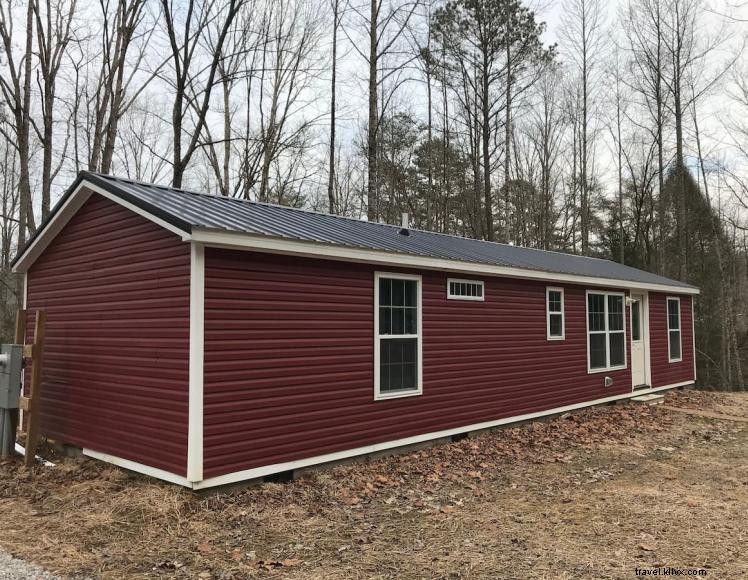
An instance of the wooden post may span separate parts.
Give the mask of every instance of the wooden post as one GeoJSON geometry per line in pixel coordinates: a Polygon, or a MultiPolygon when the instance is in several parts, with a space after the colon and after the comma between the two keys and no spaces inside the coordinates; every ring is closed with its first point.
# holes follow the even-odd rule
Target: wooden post
{"type": "Polygon", "coordinates": [[[46,315],[44,311],[37,310],[35,316],[34,342],[31,349],[31,357],[32,365],[30,386],[27,395],[27,409],[28,413],[25,461],[26,466],[34,465],[39,436],[40,419],[39,415],[40,395],[42,376],[42,361],[46,322],[46,315]]]}

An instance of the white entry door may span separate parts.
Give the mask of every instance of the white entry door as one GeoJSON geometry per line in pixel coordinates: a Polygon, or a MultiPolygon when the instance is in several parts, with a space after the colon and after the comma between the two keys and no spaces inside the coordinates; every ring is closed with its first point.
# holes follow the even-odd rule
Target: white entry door
{"type": "Polygon", "coordinates": [[[646,296],[641,294],[631,294],[631,367],[633,388],[635,389],[648,387],[647,380],[646,363],[647,355],[646,351],[647,341],[645,335],[646,329],[648,325],[644,325],[644,317],[647,312],[646,296]]]}

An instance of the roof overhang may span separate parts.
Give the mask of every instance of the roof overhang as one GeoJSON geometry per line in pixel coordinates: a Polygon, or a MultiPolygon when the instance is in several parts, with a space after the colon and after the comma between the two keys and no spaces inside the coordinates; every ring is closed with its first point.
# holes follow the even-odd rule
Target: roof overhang
{"type": "Polygon", "coordinates": [[[271,253],[354,262],[361,262],[392,267],[426,269],[469,274],[488,275],[522,279],[569,283],[588,286],[642,290],[679,294],[700,294],[698,288],[646,283],[623,280],[574,275],[446,259],[391,252],[364,249],[347,246],[319,243],[258,235],[193,228],[190,240],[212,247],[219,247],[227,249],[249,250],[271,253]]]}
{"type": "Polygon", "coordinates": [[[36,232],[12,262],[12,271],[18,273],[26,272],[33,263],[85,203],[94,192],[140,215],[166,229],[178,235],[185,241],[190,241],[189,225],[183,224],[176,225],[160,216],[158,211],[151,211],[141,203],[136,204],[120,193],[113,193],[98,183],[95,177],[82,174],[64,195],[46,221],[40,225],[36,232]]]}
{"type": "Polygon", "coordinates": [[[24,273],[90,197],[94,192],[128,209],[179,236],[183,241],[200,243],[206,246],[353,262],[361,262],[391,267],[427,269],[477,275],[486,275],[602,287],[696,295],[701,292],[695,287],[646,283],[618,279],[593,277],[424,256],[394,252],[387,252],[341,245],[229,231],[197,228],[117,188],[94,174],[82,172],[57,205],[52,213],[13,261],[13,272],[24,273]]]}

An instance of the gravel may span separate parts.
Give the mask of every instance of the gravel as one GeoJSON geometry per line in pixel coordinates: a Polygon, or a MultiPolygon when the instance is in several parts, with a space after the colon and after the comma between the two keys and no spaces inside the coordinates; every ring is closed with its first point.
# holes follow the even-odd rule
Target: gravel
{"type": "Polygon", "coordinates": [[[0,551],[0,580],[59,580],[59,577],[51,574],[38,566],[29,563],[15,558],[5,552],[0,551]]]}

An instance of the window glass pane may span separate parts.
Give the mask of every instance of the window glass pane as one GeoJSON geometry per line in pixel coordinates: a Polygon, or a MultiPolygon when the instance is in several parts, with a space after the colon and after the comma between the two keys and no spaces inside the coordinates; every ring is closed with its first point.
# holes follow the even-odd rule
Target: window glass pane
{"type": "Polygon", "coordinates": [[[392,308],[392,323],[391,334],[397,335],[404,334],[404,314],[405,308],[392,308]]]}
{"type": "Polygon", "coordinates": [[[392,280],[384,278],[380,278],[379,283],[379,302],[380,306],[388,306],[392,304],[391,293],[391,286],[392,280]]]}
{"type": "Polygon", "coordinates": [[[381,339],[380,344],[380,391],[387,392],[402,390],[417,390],[417,339],[412,339],[381,339]]]}
{"type": "Polygon", "coordinates": [[[563,335],[563,319],[561,314],[552,313],[549,318],[550,330],[550,336],[559,337],[563,335]]]}
{"type": "Polygon", "coordinates": [[[385,306],[380,306],[379,311],[379,334],[392,334],[391,322],[392,312],[392,308],[385,306]]]}
{"type": "Polygon", "coordinates": [[[590,364],[590,368],[594,369],[599,368],[606,368],[606,334],[589,334],[589,340],[590,364]]]}
{"type": "Polygon", "coordinates": [[[417,307],[417,289],[418,283],[414,280],[406,280],[408,281],[403,281],[404,283],[405,298],[404,303],[405,306],[413,307],[417,307]]]}
{"type": "Polygon", "coordinates": [[[562,312],[561,299],[561,292],[557,291],[548,291],[548,308],[550,312],[562,312]]]}
{"type": "Polygon", "coordinates": [[[405,288],[405,281],[400,279],[391,279],[392,289],[392,306],[404,306],[405,288]]]}
{"type": "Polygon", "coordinates": [[[681,359],[681,353],[680,330],[669,330],[670,340],[670,359],[681,359]]]}
{"type": "Polygon", "coordinates": [[[417,308],[405,308],[404,311],[404,334],[417,334],[418,331],[417,326],[417,308]]]}
{"type": "Polygon", "coordinates": [[[590,331],[605,331],[605,296],[600,294],[588,294],[588,322],[590,331]]]}
{"type": "Polygon", "coordinates": [[[483,287],[482,283],[478,282],[450,281],[448,287],[449,293],[449,297],[482,298],[483,296],[483,287]]]}
{"type": "Polygon", "coordinates": [[[610,358],[610,367],[624,366],[625,362],[625,357],[624,332],[617,332],[609,334],[610,358]]]}
{"type": "Polygon", "coordinates": [[[672,330],[680,330],[679,302],[675,300],[668,300],[668,328],[672,330]]]}
{"type": "Polygon", "coordinates": [[[632,340],[637,341],[641,340],[641,304],[639,300],[636,301],[631,304],[632,330],[632,340]]]}
{"type": "Polygon", "coordinates": [[[615,295],[608,295],[608,327],[609,331],[624,330],[623,297],[615,295]]]}

